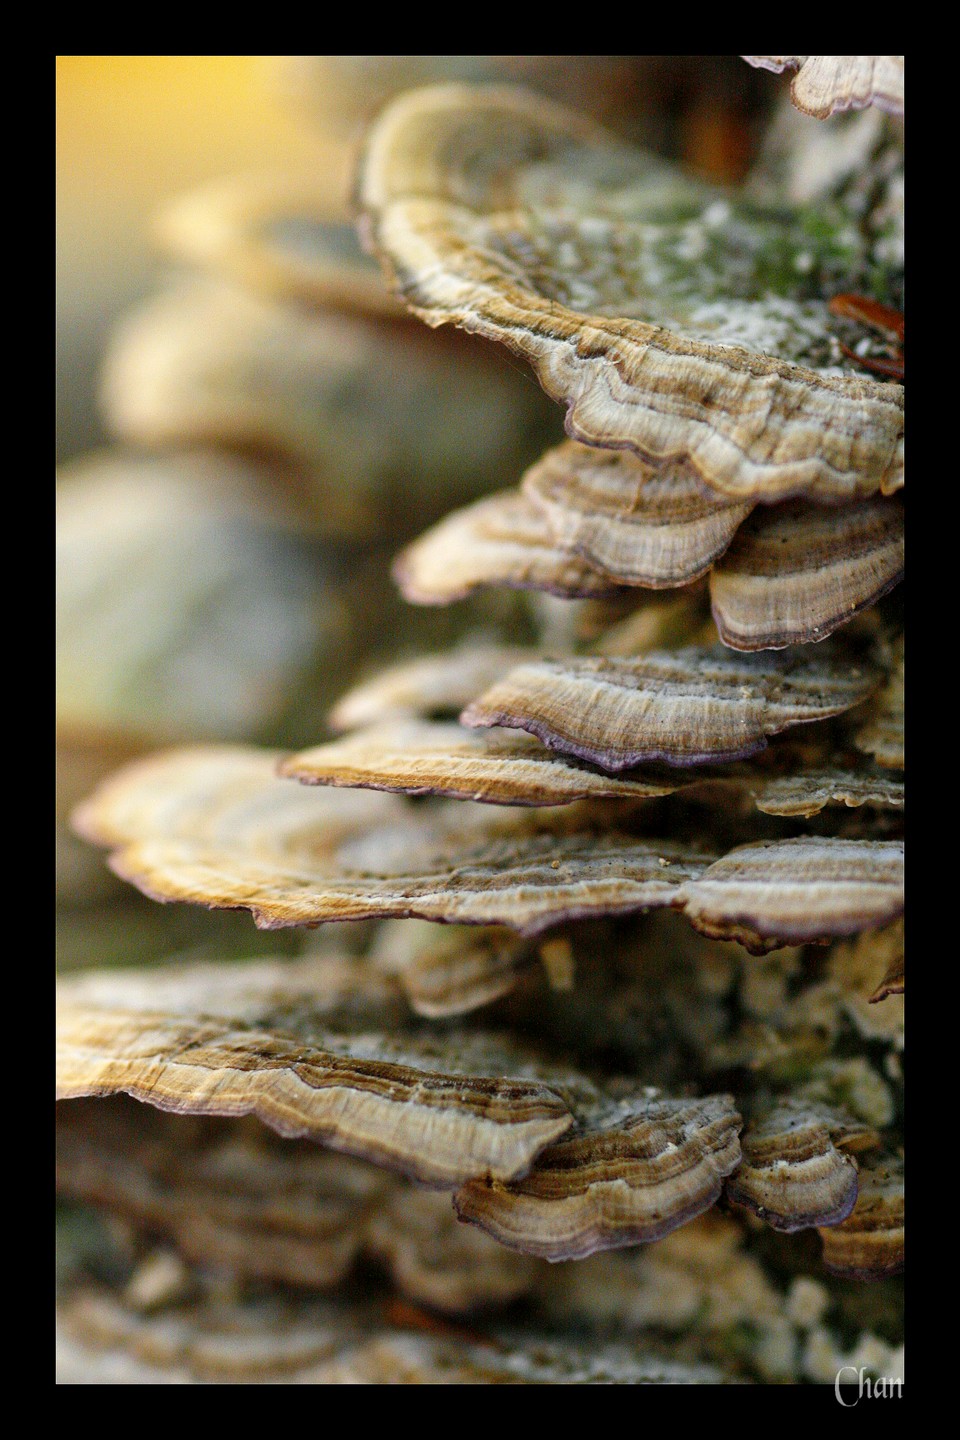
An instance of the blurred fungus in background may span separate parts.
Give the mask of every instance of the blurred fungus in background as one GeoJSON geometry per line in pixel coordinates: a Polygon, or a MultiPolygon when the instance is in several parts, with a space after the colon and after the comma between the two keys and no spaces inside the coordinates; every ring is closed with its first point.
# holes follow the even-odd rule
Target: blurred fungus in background
{"type": "Polygon", "coordinates": [[[570,56],[58,56],[57,544],[58,1259],[62,1383],[831,1383],[840,1365],[902,1376],[902,616],[902,226],[902,57],[570,56]]]}

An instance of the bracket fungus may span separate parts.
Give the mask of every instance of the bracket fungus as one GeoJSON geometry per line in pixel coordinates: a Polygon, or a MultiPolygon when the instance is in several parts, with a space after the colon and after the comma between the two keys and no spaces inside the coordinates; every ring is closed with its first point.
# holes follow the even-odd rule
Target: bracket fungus
{"type": "Polygon", "coordinates": [[[444,519],[401,554],[394,563],[393,574],[406,600],[419,605],[442,605],[463,599],[480,589],[495,586],[517,589],[541,590],[562,597],[593,597],[609,595],[617,591],[620,582],[546,536],[539,512],[522,493],[504,492],[484,499],[444,519]]]}
{"type": "Polygon", "coordinates": [[[67,1383],[827,1383],[850,1358],[885,1375],[902,1372],[904,946],[902,196],[902,57],[725,57],[741,84],[714,128],[706,98],[710,57],[456,57],[296,57],[330,152],[347,153],[352,123],[382,101],[356,162],[357,239],[323,177],[226,181],[177,202],[160,225],[167,252],[200,273],[135,312],[112,345],[102,388],[109,427],[152,457],[97,460],[104,495],[85,507],[91,477],[63,491],[63,754],[76,830],[135,889],[106,949],[96,928],[58,986],[57,1050],[61,1372],[67,1383]],[[141,670],[138,650],[115,688],[108,668],[176,567],[184,622],[141,670]],[[194,905],[197,928],[159,957],[140,920],[145,898],[194,905]],[[145,525],[170,492],[172,521],[159,551],[145,525]],[[790,99],[741,62],[797,74],[790,99]],[[261,592],[281,596],[282,624],[248,615],[261,592]],[[638,87],[687,65],[671,100],[638,87]],[[468,81],[527,77],[544,92],[468,81]],[[737,165],[710,150],[740,135],[737,165]],[[112,689],[136,691],[132,718],[112,689]]]}
{"type": "Polygon", "coordinates": [[[568,441],[548,453],[525,474],[520,491],[505,491],[450,515],[408,547],[395,559],[393,573],[405,598],[415,605],[450,604],[488,586],[538,590],[562,597],[627,599],[630,587],[655,590],[688,587],[708,573],[714,618],[723,644],[740,651],[774,649],[821,640],[874,604],[901,581],[903,569],[903,509],[897,498],[874,497],[860,503],[833,507],[797,501],[755,508],[706,491],[690,467],[668,461],[654,468],[628,452],[598,450],[568,441]]]}
{"type": "MultiPolygon", "coordinates": [[[[403,1016],[395,988],[346,960],[331,957],[296,963],[170,968],[146,979],[136,971],[86,975],[62,987],[58,1020],[58,1098],[125,1095],[180,1114],[233,1117],[252,1114],[285,1137],[307,1137],[443,1190],[477,1182],[455,1196],[457,1213],[524,1253],[559,1259],[652,1238],[680,1225],[717,1201],[723,1178],[739,1164],[739,1116],[729,1095],[679,1101],[646,1090],[634,1096],[603,1093],[584,1073],[540,1058],[521,1044],[494,1033],[432,1035],[403,1016]],[[507,1194],[501,1186],[530,1172],[528,1183],[507,1194]],[[569,1148],[549,1147],[574,1126],[569,1148]]],[[[82,1165],[74,1165],[72,1184],[114,1193],[125,1188],[120,1174],[84,1180],[82,1165]]],[[[141,1186],[139,1204],[150,1211],[141,1186]]]]}
{"type": "Polygon", "coordinates": [[[755,510],[710,573],[710,590],[713,613],[722,642],[738,650],[750,651],[820,641],[888,593],[902,578],[904,547],[902,508],[896,498],[871,500],[838,509],[797,504],[755,510]]]}
{"type": "Polygon", "coordinates": [[[898,809],[903,805],[903,783],[867,765],[811,764],[785,750],[773,752],[780,767],[767,771],[760,766],[668,768],[651,764],[611,774],[589,763],[545,747],[534,735],[507,729],[472,730],[450,722],[432,722],[407,718],[355,730],[343,738],[293,755],[280,763],[278,773],[309,784],[394,791],[412,795],[432,795],[513,806],[553,806],[601,798],[651,799],[682,791],[727,789],[750,794],[761,813],[811,816],[830,804],[898,809]]]}
{"type": "Polygon", "coordinates": [[[414,1013],[434,1019],[470,1013],[511,992],[522,977],[537,965],[537,953],[531,943],[504,927],[460,926],[455,924],[439,927],[416,921],[387,922],[380,928],[370,958],[397,979],[414,1013]]]}
{"type": "Polygon", "coordinates": [[[614,1114],[605,1120],[602,1107],[586,1115],[578,1128],[540,1154],[530,1176],[515,1182],[472,1180],[458,1191],[454,1202],[458,1216],[478,1225],[502,1243],[553,1261],[580,1259],[597,1251],[659,1239],[713,1205],[721,1193],[723,1179],[741,1163],[738,1136],[741,1121],[730,1096],[715,1095],[689,1101],[642,1097],[618,1102],[614,1114]]]}
{"type": "Polygon", "coordinates": [[[872,1155],[865,1157],[860,1168],[858,1197],[855,1207],[842,1223],[821,1231],[824,1265],[831,1273],[856,1279],[873,1279],[898,1272],[904,1264],[904,1188],[902,1160],[895,1156],[872,1155]]]}
{"type": "Polygon", "coordinates": [[[588,445],[632,449],[647,460],[688,460],[707,485],[740,502],[805,497],[839,504],[902,487],[903,388],[853,375],[831,336],[827,304],[810,296],[863,263],[841,214],[833,231],[822,211],[808,229],[747,206],[628,147],[600,128],[523,90],[438,85],[403,96],[389,106],[369,133],[358,189],[365,234],[406,303],[430,325],[451,323],[502,343],[531,363],[547,393],[567,407],[567,431],[588,445]]]}
{"type": "Polygon", "coordinates": [[[60,1196],[90,1204],[148,1235],[168,1237],[186,1261],[240,1281],[277,1282],[304,1292],[334,1289],[351,1274],[362,1257],[379,1261],[406,1297],[447,1313],[459,1314],[509,1301],[531,1287],[531,1261],[492,1242],[474,1227],[458,1225],[447,1194],[415,1187],[380,1168],[321,1149],[309,1141],[281,1140],[263,1125],[242,1120],[186,1120],[121,1098],[61,1103],[57,1118],[57,1185],[60,1196]]]}
{"type": "Polygon", "coordinates": [[[417,917],[445,922],[505,925],[527,935],[582,916],[630,913],[654,907],[680,908],[703,933],[761,948],[831,938],[888,924],[903,910],[902,841],[806,836],[742,845],[720,858],[700,844],[631,833],[628,811],[610,825],[588,804],[504,814],[457,804],[424,818],[403,812],[391,797],[296,785],[273,776],[274,756],[234,749],[190,750],[133,765],[109,781],[77,813],[84,835],[114,848],[111,867],[154,899],[191,901],[215,908],[248,908],[263,928],[360,919],[417,917]]]}
{"type": "Polygon", "coordinates": [[[401,662],[362,680],[339,699],[328,716],[329,726],[336,731],[348,731],[398,717],[455,716],[480,691],[487,687],[506,670],[537,653],[518,646],[498,645],[469,637],[465,642],[450,651],[401,662]]]}
{"type": "Polygon", "coordinates": [[[307,961],[300,964],[172,968],[156,986],[137,973],[82,977],[62,986],[59,1030],[58,1095],[64,1099],[93,1095],[125,1094],[180,1113],[234,1116],[252,1113],[283,1135],[311,1138],[410,1175],[425,1184],[448,1189],[477,1174],[506,1178],[526,1172],[538,1151],[572,1125],[573,1115],[557,1090],[532,1074],[524,1051],[485,1037],[443,1039],[395,1032],[401,1009],[389,986],[374,998],[353,978],[349,963],[307,961]]]}
{"type": "Polygon", "coordinates": [[[653,760],[684,766],[741,759],[766,748],[767,737],[787,728],[839,714],[867,698],[880,678],[871,670],[819,649],[814,657],[798,651],[787,657],[739,656],[720,646],[648,653],[640,659],[580,658],[536,662],[519,666],[465,709],[461,718],[465,726],[502,726],[527,730],[550,747],[615,772],[653,760]]]}
{"type": "Polygon", "coordinates": [[[522,483],[523,490],[544,513],[555,540],[622,584],[660,589],[685,585],[702,576],[727,547],[751,507],[705,490],[691,467],[676,463],[653,467],[628,451],[602,451],[570,441],[550,451],[527,472],[522,483]]]}
{"type": "Polygon", "coordinates": [[[875,106],[892,114],[902,116],[904,97],[904,56],[794,56],[742,56],[749,64],[778,73],[788,69],[798,71],[791,84],[790,94],[795,107],[807,114],[822,119],[843,111],[875,106]]]}
{"type": "Polygon", "coordinates": [[[867,1148],[877,1143],[875,1134],[851,1117],[798,1098],[789,1098],[771,1106],[744,1129],[743,1142],[743,1163],[726,1187],[730,1199],[753,1210],[773,1228],[789,1232],[805,1228],[836,1226],[847,1218],[855,1206],[858,1190],[858,1166],[846,1151],[867,1148]]]}

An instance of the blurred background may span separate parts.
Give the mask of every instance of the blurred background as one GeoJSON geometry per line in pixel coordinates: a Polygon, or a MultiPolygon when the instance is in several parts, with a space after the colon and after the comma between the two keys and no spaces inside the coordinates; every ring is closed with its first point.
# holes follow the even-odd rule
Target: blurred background
{"type": "Polygon", "coordinates": [[[245,169],[287,169],[331,164],[335,149],[267,82],[270,66],[263,56],[57,56],[57,455],[62,460],[107,439],[95,402],[99,363],[111,327],[120,314],[156,286],[160,265],[151,237],[151,225],[163,203],[191,186],[245,169]]]}

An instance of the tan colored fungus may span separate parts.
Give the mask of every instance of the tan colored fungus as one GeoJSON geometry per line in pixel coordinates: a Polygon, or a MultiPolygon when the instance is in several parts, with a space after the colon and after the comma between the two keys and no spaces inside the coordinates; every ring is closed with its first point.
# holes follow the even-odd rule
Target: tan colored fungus
{"type": "Polygon", "coordinates": [[[266,839],[275,855],[304,846],[316,857],[349,835],[402,816],[402,805],[388,796],[316,790],[278,784],[275,773],[282,753],[249,746],[209,745],[162,751],[127,766],[101,784],[90,799],[79,806],[73,817],[78,832],[93,843],[114,847],[147,837],[254,849],[266,839]]]}
{"type": "Polygon", "coordinates": [[[515,1184],[480,1179],[466,1184],[454,1196],[458,1216],[483,1228],[502,1244],[554,1261],[580,1259],[597,1251],[657,1240],[712,1206],[720,1194],[723,1180],[740,1163],[738,1132],[741,1122],[731,1096],[715,1095],[685,1101],[641,1094],[623,1099],[605,1117],[602,1107],[589,1108],[566,1140],[544,1149],[529,1176],[515,1184]]]}
{"type": "Polygon", "coordinates": [[[339,741],[305,750],[281,763],[280,773],[303,783],[394,790],[410,794],[435,794],[507,805],[563,805],[580,799],[609,797],[640,798],[666,795],[683,784],[683,780],[651,773],[649,777],[614,778],[569,758],[549,751],[534,737],[523,732],[473,731],[451,722],[394,721],[352,733],[339,741]]]}
{"type": "MultiPolygon", "coordinates": [[[[784,350],[810,354],[807,340],[787,344],[781,337],[791,302],[777,298],[772,310],[761,277],[710,304],[691,304],[689,285],[664,283],[682,248],[682,224],[667,255],[661,254],[664,207],[673,199],[693,226],[687,242],[710,254],[712,221],[730,221],[729,196],[683,177],[651,157],[625,147],[607,132],[535,95],[508,88],[436,86],[406,94],[388,106],[368,136],[358,189],[367,238],[384,261],[391,281],[417,315],[433,326],[451,322],[504,344],[531,363],[547,393],[567,407],[567,430],[576,439],[605,448],[629,447],[649,460],[689,460],[707,484],[739,501],[776,500],[799,494],[831,503],[902,486],[902,388],[838,371],[834,357],[821,369],[783,357],[784,350]]],[[[806,335],[813,310],[799,325],[806,335]]]]}
{"type": "Polygon", "coordinates": [[[336,731],[352,730],[397,717],[445,715],[454,716],[479,692],[512,667],[535,656],[535,651],[518,646],[499,645],[480,639],[467,638],[463,643],[447,651],[399,662],[359,682],[338,700],[328,717],[329,725],[336,731]]]}
{"type": "Polygon", "coordinates": [[[742,56],[751,65],[781,74],[786,68],[798,71],[791,84],[791,98],[797,109],[822,120],[838,112],[874,106],[895,115],[903,115],[904,93],[904,56],[806,56],[742,56]]]}
{"type": "Polygon", "coordinates": [[[529,1057],[504,1036],[433,1036],[399,1025],[404,1010],[390,986],[370,995],[371,980],[348,961],[319,957],[302,961],[250,962],[216,966],[172,966],[157,972],[106,972],[83,975],[61,985],[58,1013],[57,1095],[63,1099],[124,1093],[169,1111],[222,1116],[254,1115],[286,1137],[306,1137],[410,1175],[422,1183],[450,1188],[475,1175],[513,1176],[527,1170],[536,1152],[570,1127],[574,1118],[556,1089],[532,1076],[529,1057]]]}
{"type": "Polygon", "coordinates": [[[654,799],[680,790],[718,792],[727,789],[751,794],[760,812],[785,816],[817,814],[828,804],[902,809],[903,785],[871,767],[812,762],[777,750],[778,767],[767,774],[761,766],[742,765],[685,771],[651,765],[610,775],[576,759],[548,749],[526,732],[496,729],[473,731],[452,723],[405,719],[373,725],[339,740],[298,753],[280,764],[279,773],[307,784],[383,789],[415,795],[430,794],[496,804],[550,806],[594,798],[654,799]]]}
{"type": "Polygon", "coordinates": [[[789,727],[842,713],[869,695],[880,675],[840,654],[822,650],[813,655],[802,651],[784,655],[739,656],[719,646],[650,652],[638,659],[581,657],[533,662],[517,667],[464,710],[461,720],[466,726],[501,726],[528,730],[550,747],[616,772],[655,759],[677,766],[744,758],[766,747],[767,737],[789,727]]]}
{"type": "Polygon", "coordinates": [[[555,542],[622,584],[658,588],[683,586],[702,576],[724,551],[751,507],[706,490],[689,465],[671,462],[655,468],[628,451],[604,451],[569,441],[549,452],[523,476],[522,491],[545,513],[555,542]]]}
{"type": "Polygon", "coordinates": [[[449,1196],[401,1183],[394,1188],[385,1207],[374,1214],[365,1237],[366,1248],[386,1266],[396,1287],[417,1301],[443,1313],[457,1315],[508,1304],[530,1290],[537,1266],[533,1259],[499,1245],[476,1228],[459,1223],[449,1196]]]}
{"type": "Polygon", "coordinates": [[[268,753],[213,746],[208,767],[202,750],[177,752],[133,765],[109,781],[82,807],[77,820],[87,837],[117,848],[110,861],[115,871],[154,899],[191,901],[217,908],[249,908],[260,926],[311,925],[322,921],[409,917],[473,924],[504,925],[530,935],[566,920],[663,906],[683,910],[698,930],[760,949],[840,936],[889,923],[902,911],[902,842],[808,836],[741,846],[719,860],[699,845],[630,833],[631,805],[614,815],[606,809],[613,801],[507,812],[461,803],[406,814],[398,800],[395,823],[358,803],[378,797],[267,778],[268,753]]]}
{"type": "Polygon", "coordinates": [[[618,589],[618,581],[551,540],[540,511],[524,494],[506,490],[449,515],[406,549],[395,561],[392,572],[406,600],[417,605],[441,605],[464,599],[482,588],[495,587],[542,590],[564,597],[606,595],[618,589]]]}
{"type": "Polygon", "coordinates": [[[857,1165],[846,1152],[876,1145],[878,1137],[867,1127],[849,1115],[805,1099],[787,1097],[773,1103],[745,1126],[742,1138],[743,1162],[726,1187],[730,1199],[753,1210],[774,1229],[790,1232],[816,1226],[834,1226],[846,1219],[853,1209],[858,1192],[857,1165]]]}
{"type": "Polygon", "coordinates": [[[711,571],[710,590],[714,618],[723,642],[737,650],[750,651],[820,641],[887,593],[902,578],[904,545],[902,504],[896,499],[875,498],[850,507],[819,507],[797,502],[756,510],[739,529],[730,546],[711,571]]]}
{"type": "Polygon", "coordinates": [[[685,912],[697,929],[715,938],[738,940],[748,948],[770,948],[787,943],[800,944],[830,935],[842,936],[880,927],[896,919],[903,909],[903,842],[862,840],[808,835],[776,841],[763,841],[738,847],[713,865],[688,888],[685,912]]]}
{"type": "Polygon", "coordinates": [[[854,1209],[842,1224],[821,1231],[824,1266],[832,1273],[857,1280],[876,1279],[899,1272],[904,1264],[904,1182],[903,1161],[898,1156],[882,1155],[865,1157],[860,1167],[858,1199],[854,1209]]]}

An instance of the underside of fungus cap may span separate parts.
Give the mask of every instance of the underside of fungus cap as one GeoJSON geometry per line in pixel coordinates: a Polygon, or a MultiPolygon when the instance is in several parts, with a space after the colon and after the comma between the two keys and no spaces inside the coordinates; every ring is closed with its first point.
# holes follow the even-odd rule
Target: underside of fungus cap
{"type": "Polygon", "coordinates": [[[773,501],[800,495],[825,503],[846,502],[902,486],[902,387],[868,379],[843,355],[824,293],[855,288],[868,261],[840,210],[835,231],[823,206],[815,217],[763,211],[687,177],[531,93],[503,88],[440,86],[410,93],[390,105],[370,132],[358,187],[366,235],[407,304],[432,326],[451,322],[503,343],[532,364],[546,391],[566,407],[568,432],[593,446],[632,449],[644,459],[689,462],[706,485],[740,502],[773,501]]]}

